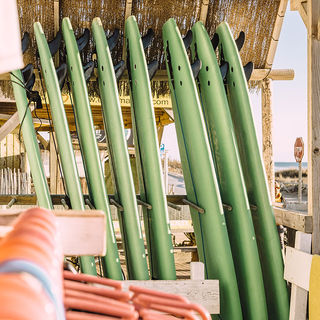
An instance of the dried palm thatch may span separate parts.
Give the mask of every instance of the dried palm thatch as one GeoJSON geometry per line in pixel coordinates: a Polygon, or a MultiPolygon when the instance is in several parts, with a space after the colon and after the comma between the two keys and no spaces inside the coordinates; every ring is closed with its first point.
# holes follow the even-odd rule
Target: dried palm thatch
{"type": "MultiPolygon", "coordinates": [[[[252,60],[256,68],[264,68],[279,5],[281,0],[209,0],[208,12],[206,22],[206,28],[212,37],[218,24],[223,21],[227,21],[236,37],[242,29],[246,35],[246,41],[241,53],[243,65],[252,60]]],[[[186,34],[193,24],[199,20],[203,0],[132,0],[132,9],[131,14],[136,16],[142,35],[150,28],[154,29],[155,36],[152,46],[148,48],[146,53],[147,61],[158,60],[160,64],[160,68],[164,69],[164,56],[161,32],[163,23],[170,18],[175,18],[182,35],[186,34]]],[[[64,16],[70,17],[76,36],[80,35],[86,28],[90,28],[93,17],[100,17],[106,30],[113,30],[119,27],[121,36],[123,39],[124,20],[126,5],[126,0],[59,0],[59,16],[60,24],[64,16]]],[[[31,47],[25,55],[25,62],[37,65],[36,48],[32,25],[36,21],[40,21],[48,39],[52,39],[54,35],[54,0],[18,0],[20,23],[22,32],[28,31],[31,36],[31,47]]],[[[152,82],[152,90],[157,96],[169,92],[167,82],[152,82]]],[[[119,41],[112,53],[114,63],[121,61],[123,51],[122,47],[123,41],[119,41]]],[[[82,53],[83,64],[92,59],[93,43],[91,39],[89,46],[82,53]]],[[[11,85],[7,82],[1,82],[0,87],[7,97],[12,95],[11,85]]],[[[89,95],[93,98],[97,96],[98,92],[96,84],[91,83],[89,87],[89,95]]],[[[120,90],[128,94],[128,88],[126,82],[120,81],[120,90]]]]}

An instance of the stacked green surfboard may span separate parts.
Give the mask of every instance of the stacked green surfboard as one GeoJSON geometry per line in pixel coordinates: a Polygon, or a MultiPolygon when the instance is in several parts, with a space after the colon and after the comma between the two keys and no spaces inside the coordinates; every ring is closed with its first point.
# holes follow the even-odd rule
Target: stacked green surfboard
{"type": "Polygon", "coordinates": [[[167,204],[162,177],[158,143],[150,84],[150,80],[149,76],[141,37],[135,17],[131,16],[126,20],[125,27],[125,40],[127,60],[127,67],[129,76],[131,103],[131,111],[138,171],[139,173],[140,196],[143,201],[151,205],[151,210],[143,206],[144,225],[147,242],[150,271],[152,279],[163,280],[172,280],[176,278],[173,249],[168,214],[167,204]]]}
{"type": "MultiPolygon", "coordinates": [[[[288,294],[283,275],[283,264],[278,236],[253,122],[246,80],[238,49],[226,22],[217,27],[214,43],[218,47],[219,57],[217,61],[215,49],[202,23],[196,23],[192,29],[191,57],[194,64],[190,64],[185,44],[174,20],[170,19],[163,25],[163,43],[177,134],[188,200],[196,205],[190,208],[200,261],[204,262],[206,278],[220,280],[221,319],[287,319],[289,312],[288,294]],[[197,212],[196,207],[202,208],[204,213],[197,212]]],[[[107,39],[100,18],[94,18],[92,29],[97,55],[97,70],[104,122],[115,190],[115,199],[118,204],[118,213],[129,279],[145,280],[150,278],[166,280],[176,279],[176,275],[166,196],[164,190],[149,75],[143,44],[135,17],[129,17],[125,24],[125,53],[129,79],[132,120],[139,177],[140,197],[144,204],[142,208],[149,263],[148,267],[125,136],[116,78],[107,39]]],[[[67,61],[79,138],[91,200],[95,208],[103,210],[107,218],[107,254],[103,259],[104,275],[114,279],[123,279],[104,178],[95,133],[85,78],[76,39],[69,19],[65,17],[62,21],[62,30],[66,48],[67,61]]],[[[85,206],[57,75],[49,48],[40,24],[35,22],[34,27],[43,76],[46,84],[67,192],[73,209],[85,210],[85,206]]],[[[24,87],[14,83],[14,90],[21,122],[27,109],[22,129],[28,156],[34,156],[36,161],[30,161],[32,173],[39,202],[42,207],[53,208],[40,157],[24,87]]],[[[81,257],[81,270],[86,273],[96,274],[94,257],[81,257]]],[[[12,80],[23,81],[20,70],[11,75],[12,80]]]]}
{"type": "Polygon", "coordinates": [[[229,28],[228,24],[224,22],[219,25],[216,31],[220,39],[219,44],[220,54],[229,65],[229,69],[227,75],[227,92],[230,112],[235,130],[237,142],[239,147],[240,158],[245,181],[249,201],[251,206],[252,217],[255,229],[264,281],[265,291],[267,302],[269,319],[288,319],[289,313],[288,293],[283,275],[283,263],[279,239],[263,166],[256,135],[251,109],[246,80],[238,50],[229,28]]]}

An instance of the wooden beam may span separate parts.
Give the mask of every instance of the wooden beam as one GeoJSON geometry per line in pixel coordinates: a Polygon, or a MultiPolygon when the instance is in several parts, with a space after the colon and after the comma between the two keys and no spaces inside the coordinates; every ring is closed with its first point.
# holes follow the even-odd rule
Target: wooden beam
{"type": "MultiPolygon", "coordinates": [[[[60,28],[59,22],[60,20],[60,16],[59,18],[60,12],[60,1],[58,0],[54,0],[54,35],[55,37],[60,28]]],[[[54,62],[57,67],[59,64],[59,54],[56,54],[54,58],[54,62]]]]}
{"type": "Polygon", "coordinates": [[[312,233],[312,216],[301,213],[296,211],[292,211],[285,209],[274,207],[274,212],[276,223],[279,225],[283,225],[292,229],[306,233],[312,233]]]}
{"type": "Polygon", "coordinates": [[[262,88],[261,92],[262,98],[261,100],[262,104],[262,147],[263,159],[265,167],[269,190],[272,203],[275,201],[275,180],[274,171],[273,148],[273,126],[272,103],[272,82],[269,78],[262,81],[262,88]]]}
{"type": "Polygon", "coordinates": [[[250,81],[258,81],[267,79],[276,80],[293,80],[295,75],[294,70],[292,69],[254,69],[250,79],[250,81]]]}
{"type": "Polygon", "coordinates": [[[281,0],[280,3],[274,27],[270,44],[267,55],[265,66],[267,68],[272,68],[273,63],[278,43],[282,26],[287,6],[288,0],[281,0]]]}
{"type": "MultiPolygon", "coordinates": [[[[250,79],[250,81],[258,81],[266,79],[279,80],[293,80],[295,75],[294,70],[292,69],[254,69],[250,79]]],[[[168,81],[167,71],[165,70],[158,70],[155,75],[152,81],[168,81]]],[[[126,70],[120,79],[120,81],[128,81],[128,74],[126,70]]],[[[0,75],[0,80],[9,80],[8,74],[2,74],[4,75],[0,75]]],[[[89,80],[91,81],[95,81],[97,80],[95,76],[94,76],[89,80]]],[[[37,70],[35,72],[37,75],[37,70]]]]}
{"type": "MultiPolygon", "coordinates": [[[[33,123],[36,125],[46,125],[46,126],[50,125],[50,124],[49,120],[45,119],[43,119],[33,118],[33,123]]],[[[4,114],[0,114],[0,120],[8,120],[14,116],[15,115],[4,114]]],[[[34,106],[32,106],[32,111],[34,110],[34,106]]]]}
{"type": "Polygon", "coordinates": [[[202,0],[201,9],[200,14],[199,21],[202,21],[205,27],[206,23],[206,22],[208,11],[209,0],[202,0]]]}
{"type": "MultiPolygon", "coordinates": [[[[103,211],[95,210],[78,211],[74,210],[69,210],[65,211],[61,210],[53,210],[54,215],[55,214],[63,250],[64,255],[69,256],[89,255],[104,256],[106,252],[106,244],[105,215],[103,211]]],[[[6,236],[4,235],[13,228],[7,228],[12,225],[17,218],[23,211],[19,209],[0,210],[0,226],[4,226],[5,228],[0,229],[0,237],[6,236]]]]}
{"type": "Polygon", "coordinates": [[[306,27],[307,27],[308,22],[307,11],[307,1],[305,0],[290,0],[290,10],[293,11],[298,11],[306,27]]]}
{"type": "Polygon", "coordinates": [[[286,247],[286,255],[284,273],[284,279],[292,283],[305,290],[309,291],[309,286],[310,272],[312,261],[312,255],[296,249],[291,247],[286,247]]]}
{"type": "MultiPolygon", "coordinates": [[[[15,112],[5,123],[5,124],[0,127],[0,141],[1,141],[17,127],[20,123],[19,116],[18,112],[15,112]]],[[[34,106],[33,104],[29,106],[31,113],[34,109],[34,106]]]]}
{"type": "Polygon", "coordinates": [[[320,172],[320,75],[320,42],[317,38],[318,30],[318,23],[320,16],[320,2],[317,0],[308,0],[308,191],[308,210],[309,214],[313,215],[313,226],[312,249],[312,254],[320,254],[320,179],[319,180],[320,172]]]}
{"type": "Polygon", "coordinates": [[[205,280],[201,281],[197,280],[148,280],[144,281],[140,280],[127,280],[123,282],[123,289],[126,290],[128,289],[130,285],[134,285],[156,290],[163,291],[169,293],[182,295],[194,303],[200,304],[211,314],[220,314],[219,284],[219,280],[205,280]]]}

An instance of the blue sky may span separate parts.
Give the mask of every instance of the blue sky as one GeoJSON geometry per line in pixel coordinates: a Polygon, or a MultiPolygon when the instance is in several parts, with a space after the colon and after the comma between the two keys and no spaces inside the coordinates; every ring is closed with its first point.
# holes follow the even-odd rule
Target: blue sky
{"type": "MultiPolygon", "coordinates": [[[[303,137],[306,147],[307,143],[307,32],[299,13],[290,11],[288,6],[284,21],[274,62],[273,68],[278,69],[294,69],[295,73],[295,79],[291,81],[273,81],[272,104],[273,102],[273,135],[274,161],[295,161],[293,154],[293,147],[296,137],[303,137]]],[[[179,159],[179,155],[174,126],[170,125],[165,128],[162,141],[169,152],[169,157],[173,159],[179,159]]],[[[255,122],[258,140],[261,148],[261,93],[251,93],[251,102],[252,110],[255,122]]],[[[306,151],[303,161],[307,161],[306,151]]]]}

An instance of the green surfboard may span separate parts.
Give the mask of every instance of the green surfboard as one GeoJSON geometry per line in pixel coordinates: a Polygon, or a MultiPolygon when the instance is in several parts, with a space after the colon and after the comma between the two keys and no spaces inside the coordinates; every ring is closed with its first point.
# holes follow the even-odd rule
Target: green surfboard
{"type": "Polygon", "coordinates": [[[174,20],[170,19],[163,25],[163,40],[173,108],[178,141],[184,176],[188,200],[194,203],[205,210],[204,214],[190,208],[200,261],[204,262],[206,279],[219,279],[221,316],[222,319],[242,319],[242,314],[237,282],[223,209],[210,148],[197,90],[188,58],[179,30],[174,20]]]}
{"type": "MultiPolygon", "coordinates": [[[[34,25],[34,29],[44,78],[49,99],[52,118],[57,140],[63,173],[69,198],[73,209],[80,210],[85,210],[85,206],[80,183],[78,171],[75,159],[67,120],[60,90],[57,76],[52,57],[43,31],[40,23],[36,22],[34,25]]],[[[81,257],[80,260],[82,272],[96,275],[96,269],[94,257],[81,257]]]]}
{"type": "Polygon", "coordinates": [[[62,32],[66,47],[68,71],[71,82],[71,86],[78,133],[81,150],[86,176],[88,183],[89,194],[95,208],[104,211],[106,218],[107,250],[107,254],[103,259],[103,263],[104,275],[109,278],[121,280],[123,278],[122,274],[117,246],[114,231],[108,199],[100,157],[96,139],[91,110],[82,64],[75,36],[71,24],[70,19],[66,17],[62,21],[62,32]]]}
{"type": "Polygon", "coordinates": [[[117,85],[113,64],[106,37],[100,18],[95,18],[92,23],[92,32],[96,47],[98,66],[98,76],[102,107],[105,130],[106,134],[114,184],[115,186],[115,200],[123,206],[123,211],[118,211],[120,226],[125,252],[129,279],[142,280],[149,279],[148,269],[143,238],[141,228],[135,191],[126,141],[117,85]]]}
{"type": "Polygon", "coordinates": [[[28,104],[26,92],[24,88],[15,82],[23,84],[24,83],[21,71],[17,70],[12,72],[11,73],[11,78],[17,107],[23,136],[23,140],[26,150],[36,194],[39,206],[44,208],[51,209],[53,208],[46,177],[40,155],[40,152],[37,140],[31,113],[28,104]]]}
{"type": "Polygon", "coordinates": [[[192,28],[193,41],[191,47],[193,60],[200,59],[202,66],[198,76],[199,92],[202,109],[206,124],[211,150],[215,165],[222,202],[228,205],[229,210],[225,210],[225,216],[237,278],[243,314],[244,319],[268,319],[267,309],[261,268],[256,240],[241,165],[230,112],[223,82],[215,53],[208,34],[202,22],[198,22],[192,28]]]}
{"type": "Polygon", "coordinates": [[[283,264],[279,239],[271,202],[269,195],[263,166],[257,140],[251,109],[246,80],[237,47],[227,23],[223,22],[218,27],[216,31],[219,37],[219,45],[220,55],[224,61],[228,62],[229,68],[227,75],[227,93],[229,106],[239,148],[240,157],[250,205],[254,206],[251,211],[256,235],[264,281],[265,291],[268,309],[269,319],[288,319],[289,313],[289,304],[288,293],[283,275],[283,264]]]}
{"type": "Polygon", "coordinates": [[[151,205],[152,209],[143,208],[144,223],[148,249],[148,255],[151,274],[152,279],[167,280],[172,280],[176,279],[173,250],[166,198],[164,190],[155,121],[150,83],[144,51],[138,26],[135,17],[131,16],[126,20],[125,27],[125,39],[127,59],[127,67],[129,75],[131,103],[132,125],[133,125],[135,146],[140,182],[140,192],[141,200],[151,205]]]}

